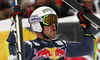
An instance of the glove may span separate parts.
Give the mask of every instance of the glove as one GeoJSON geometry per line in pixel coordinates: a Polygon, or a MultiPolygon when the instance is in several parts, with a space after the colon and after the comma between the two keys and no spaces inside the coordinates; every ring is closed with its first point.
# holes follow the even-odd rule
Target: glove
{"type": "Polygon", "coordinates": [[[25,14],[22,10],[21,12],[20,6],[16,6],[18,5],[14,6],[12,10],[10,18],[11,17],[12,18],[13,17],[15,21],[15,15],[18,14],[23,17],[24,17],[25,14]]]}
{"type": "Polygon", "coordinates": [[[80,23],[80,27],[83,29],[89,28],[90,26],[90,22],[83,16],[84,12],[88,13],[92,13],[92,10],[91,9],[84,5],[82,5],[82,6],[84,10],[85,11],[81,11],[77,13],[77,17],[78,17],[80,23]]]}
{"type": "Polygon", "coordinates": [[[15,16],[17,13],[20,17],[21,15],[23,19],[24,15],[24,12],[21,11],[20,6],[17,6],[17,5],[13,7],[10,17],[12,22],[10,30],[12,32],[16,32],[16,30],[15,26],[16,28],[15,23],[16,23],[15,16]]]}

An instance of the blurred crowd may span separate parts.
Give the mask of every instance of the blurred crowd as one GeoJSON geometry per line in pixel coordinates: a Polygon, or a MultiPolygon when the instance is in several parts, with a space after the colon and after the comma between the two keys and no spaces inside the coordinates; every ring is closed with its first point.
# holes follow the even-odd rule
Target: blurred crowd
{"type": "MultiPolygon", "coordinates": [[[[31,13],[37,8],[41,6],[48,6],[54,9],[56,12],[59,18],[65,17],[69,16],[76,15],[76,11],[74,10],[63,2],[62,0],[22,0],[22,5],[21,3],[22,11],[26,13],[25,14],[24,18],[26,18],[30,17],[31,13]]],[[[1,20],[5,19],[10,18],[11,10],[14,5],[15,5],[15,1],[13,0],[0,0],[0,20],[1,20]]],[[[94,13],[99,13],[98,10],[99,12],[100,2],[99,0],[74,0],[80,3],[81,5],[85,5],[92,9],[94,13]]]]}

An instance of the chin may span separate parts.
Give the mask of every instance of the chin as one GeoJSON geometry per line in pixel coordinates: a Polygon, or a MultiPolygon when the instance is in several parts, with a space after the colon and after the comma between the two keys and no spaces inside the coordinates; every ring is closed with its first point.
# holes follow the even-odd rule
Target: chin
{"type": "Polygon", "coordinates": [[[52,39],[56,38],[56,34],[49,36],[50,39],[52,39]]]}
{"type": "Polygon", "coordinates": [[[48,37],[51,39],[57,38],[55,37],[48,37]]]}

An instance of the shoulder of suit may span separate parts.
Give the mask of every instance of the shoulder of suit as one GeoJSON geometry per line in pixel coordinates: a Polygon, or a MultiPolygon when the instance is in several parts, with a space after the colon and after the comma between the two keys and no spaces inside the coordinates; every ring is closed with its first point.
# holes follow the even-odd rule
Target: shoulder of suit
{"type": "Polygon", "coordinates": [[[53,41],[57,44],[59,45],[63,45],[67,43],[65,40],[61,39],[54,39],[56,40],[51,40],[53,41]]]}
{"type": "Polygon", "coordinates": [[[31,46],[31,49],[33,45],[31,41],[32,40],[27,40],[29,41],[25,41],[24,44],[25,45],[27,45],[31,46]]]}
{"type": "Polygon", "coordinates": [[[35,40],[29,40],[27,41],[24,42],[30,45],[40,46],[40,44],[35,40]]]}

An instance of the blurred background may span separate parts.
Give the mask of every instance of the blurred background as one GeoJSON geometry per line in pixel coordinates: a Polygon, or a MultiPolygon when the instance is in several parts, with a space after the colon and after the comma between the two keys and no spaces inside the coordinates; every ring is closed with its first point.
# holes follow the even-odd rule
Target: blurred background
{"type": "MultiPolygon", "coordinates": [[[[24,13],[25,11],[25,15],[22,21],[23,27],[23,35],[24,41],[29,40],[34,40],[36,38],[36,34],[32,31],[28,22],[28,19],[33,11],[37,8],[41,6],[48,6],[54,9],[56,12],[58,16],[58,23],[59,21],[57,36],[56,38],[64,39],[64,40],[68,41],[81,42],[82,38],[82,32],[80,28],[79,27],[79,22],[77,16],[76,17],[77,11],[74,10],[63,2],[62,0],[21,0],[22,4],[21,2],[21,8],[24,13]]],[[[0,0],[0,60],[8,60],[7,50],[6,45],[5,43],[8,37],[10,30],[11,23],[10,16],[12,7],[15,5],[15,0],[0,0]]],[[[82,5],[84,4],[93,10],[93,12],[99,19],[100,15],[100,0],[74,0],[80,3],[82,5]]],[[[91,30],[92,30],[94,36],[99,37],[98,46],[98,60],[100,60],[100,30],[98,30],[95,26],[91,26],[91,30]]],[[[65,60],[94,60],[94,52],[93,54],[80,57],[76,57],[72,58],[70,57],[66,57],[65,60]]]]}

